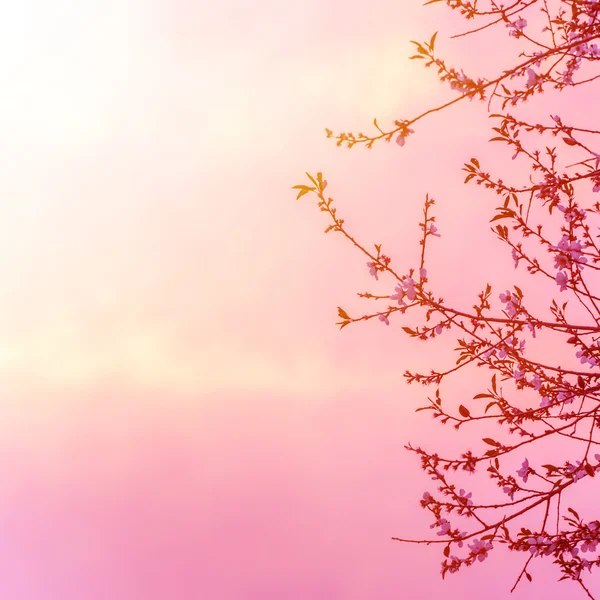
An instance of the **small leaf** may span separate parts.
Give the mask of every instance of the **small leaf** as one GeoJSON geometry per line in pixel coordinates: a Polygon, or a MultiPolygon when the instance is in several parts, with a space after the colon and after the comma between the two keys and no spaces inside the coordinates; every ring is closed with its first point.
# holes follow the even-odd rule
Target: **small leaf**
{"type": "Polygon", "coordinates": [[[577,142],[571,138],[564,137],[563,140],[564,143],[570,146],[574,146],[577,145],[577,142]]]}
{"type": "Polygon", "coordinates": [[[351,319],[350,318],[346,312],[340,307],[338,307],[338,315],[342,318],[347,320],[351,319]]]}
{"type": "Polygon", "coordinates": [[[431,38],[429,45],[430,50],[433,51],[434,49],[434,45],[437,34],[437,32],[435,32],[431,38]]]}
{"type": "Polygon", "coordinates": [[[532,580],[532,576],[527,572],[525,572],[525,575],[529,582],[533,581],[532,580]]]}
{"type": "Polygon", "coordinates": [[[497,402],[490,402],[486,407],[484,412],[487,413],[488,410],[493,406],[497,404],[497,402]]]}
{"type": "Polygon", "coordinates": [[[470,412],[464,405],[460,405],[459,408],[459,414],[465,418],[469,418],[470,416],[470,412]]]}
{"type": "Polygon", "coordinates": [[[483,438],[482,441],[489,445],[497,447],[498,445],[499,447],[499,443],[494,440],[490,438],[483,438]]]}

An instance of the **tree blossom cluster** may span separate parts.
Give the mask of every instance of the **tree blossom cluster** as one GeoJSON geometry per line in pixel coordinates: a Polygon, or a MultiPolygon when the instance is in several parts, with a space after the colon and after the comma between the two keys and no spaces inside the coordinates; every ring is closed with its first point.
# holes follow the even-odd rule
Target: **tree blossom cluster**
{"type": "Polygon", "coordinates": [[[472,447],[453,457],[407,444],[437,488],[424,492],[420,504],[431,516],[432,537],[420,539],[393,538],[407,543],[440,545],[443,549],[442,576],[482,562],[501,547],[527,556],[514,587],[524,578],[531,581],[530,562],[547,556],[556,564],[564,579],[575,581],[588,598],[595,597],[583,578],[600,565],[600,520],[581,517],[574,507],[588,482],[600,474],[600,200],[600,132],[553,114],[534,123],[509,112],[547,90],[559,91],[593,82],[600,75],[595,71],[600,55],[600,0],[516,0],[507,6],[470,0],[435,0],[427,4],[443,3],[475,26],[458,35],[477,36],[493,27],[505,29],[508,48],[515,44],[514,62],[492,78],[473,77],[449,65],[436,49],[437,33],[427,42],[414,42],[417,52],[412,58],[435,70],[440,81],[457,93],[456,98],[408,119],[397,119],[388,131],[374,120],[375,134],[325,132],[341,147],[395,140],[404,153],[418,121],[466,99],[486,101],[488,107],[497,105],[490,143],[506,145],[513,159],[527,163],[530,177],[522,183],[490,174],[476,157],[464,164],[465,183],[475,184],[501,200],[491,216],[491,233],[503,244],[514,267],[529,275],[534,286],[542,281],[554,291],[543,306],[518,286],[496,290],[487,282],[470,308],[451,306],[429,286],[426,248],[440,234],[434,212],[435,201],[427,194],[419,227],[420,262],[411,268],[400,270],[378,244],[371,248],[357,240],[340,219],[322,174],[308,175],[309,184],[295,186],[299,197],[312,193],[331,222],[326,232],[337,231],[367,258],[366,268],[379,286],[385,286],[382,293],[362,292],[357,295],[378,307],[356,318],[338,307],[339,327],[374,319],[388,326],[410,313],[417,323],[401,327],[409,337],[425,342],[442,335],[455,337],[458,357],[453,367],[424,373],[405,371],[405,381],[431,387],[434,391],[418,411],[427,411],[441,424],[465,431],[489,424],[490,437],[471,439],[472,447]],[[464,404],[441,396],[449,379],[474,367],[490,372],[489,386],[464,404]],[[492,503],[480,502],[465,485],[457,485],[457,476],[487,477],[498,500],[492,503]],[[539,464],[540,446],[549,440],[568,441],[563,462],[539,464]],[[539,351],[548,340],[562,351],[561,364],[547,361],[539,351]]]}

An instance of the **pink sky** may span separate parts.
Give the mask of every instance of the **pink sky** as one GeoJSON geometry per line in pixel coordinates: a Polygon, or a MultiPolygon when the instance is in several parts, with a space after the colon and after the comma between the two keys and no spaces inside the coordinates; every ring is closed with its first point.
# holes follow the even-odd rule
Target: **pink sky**
{"type": "MultiPolygon", "coordinates": [[[[435,197],[443,237],[431,250],[431,279],[449,299],[467,301],[491,277],[503,288],[514,282],[514,272],[485,228],[494,200],[462,185],[461,164],[476,152],[501,165],[511,157],[493,157],[485,147],[486,107],[468,104],[421,123],[407,145],[343,151],[324,138],[324,129],[367,130],[375,115],[384,124],[450,97],[421,66],[409,61],[411,39],[424,39],[440,28],[438,43],[454,60],[487,76],[503,64],[493,46],[474,56],[466,42],[449,42],[445,9],[389,0],[321,2],[149,0],[23,0],[5,9],[0,27],[0,138],[2,198],[0,348],[0,447],[6,467],[0,494],[0,597],[13,599],[214,600],[326,599],[330,600],[462,598],[556,598],[575,589],[570,583],[555,584],[555,571],[534,570],[535,584],[508,595],[521,561],[500,551],[481,566],[441,582],[438,550],[400,545],[389,539],[397,535],[427,536],[429,522],[417,502],[429,484],[402,445],[409,441],[455,447],[469,443],[434,428],[427,417],[413,413],[426,394],[404,385],[401,374],[408,367],[452,362],[446,348],[411,345],[396,327],[373,325],[336,330],[336,305],[361,311],[355,293],[373,287],[362,257],[338,237],[322,235],[327,223],[310,198],[296,203],[290,186],[304,182],[304,171],[323,171],[347,224],[367,243],[378,242],[407,269],[415,264],[419,214],[426,191],[435,197]]],[[[458,381],[456,393],[473,393],[471,382],[458,381]]]]}

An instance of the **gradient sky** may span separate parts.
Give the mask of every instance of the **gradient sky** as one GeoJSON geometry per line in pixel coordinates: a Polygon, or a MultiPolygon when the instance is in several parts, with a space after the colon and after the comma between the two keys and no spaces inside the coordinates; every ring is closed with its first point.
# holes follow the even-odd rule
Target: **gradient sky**
{"type": "MultiPolygon", "coordinates": [[[[405,271],[416,263],[419,214],[426,191],[438,199],[437,213],[443,236],[432,248],[430,278],[450,300],[468,300],[492,274],[503,288],[515,281],[512,267],[485,229],[492,200],[462,185],[461,165],[475,151],[500,165],[510,165],[510,156],[493,156],[485,148],[486,107],[468,104],[420,123],[404,149],[393,145],[346,152],[324,138],[324,130],[367,130],[375,115],[383,125],[451,97],[421,66],[409,61],[411,39],[426,39],[442,27],[437,44],[457,63],[487,76],[505,64],[493,41],[475,54],[465,40],[450,42],[444,32],[456,24],[443,8],[399,1],[151,0],[23,0],[5,5],[0,26],[0,156],[2,175],[0,358],[0,447],[6,471],[0,487],[0,597],[18,600],[150,600],[353,599],[506,598],[521,561],[499,552],[482,565],[441,582],[438,550],[398,545],[389,539],[394,535],[427,536],[429,521],[417,503],[429,483],[402,446],[409,440],[426,444],[441,436],[426,417],[414,413],[425,392],[402,384],[404,369],[454,360],[442,345],[425,351],[379,323],[336,330],[336,306],[363,311],[354,294],[373,287],[362,257],[339,238],[321,233],[328,224],[309,197],[296,203],[290,186],[304,182],[304,172],[323,171],[348,226],[367,243],[379,242],[405,271]]],[[[535,588],[524,586],[512,598],[556,598],[575,589],[538,566],[535,588]]],[[[439,445],[451,448],[464,446],[449,430],[439,445]]],[[[457,382],[456,393],[472,393],[470,382],[457,382]]]]}

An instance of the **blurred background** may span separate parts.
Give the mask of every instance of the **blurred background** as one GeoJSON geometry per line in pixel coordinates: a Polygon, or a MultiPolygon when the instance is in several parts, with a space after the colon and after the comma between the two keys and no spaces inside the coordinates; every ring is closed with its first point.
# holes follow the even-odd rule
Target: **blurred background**
{"type": "MultiPolygon", "coordinates": [[[[430,280],[451,301],[470,300],[493,275],[505,288],[515,280],[512,263],[486,229],[494,200],[464,185],[460,168],[473,154],[518,169],[509,156],[489,154],[486,106],[468,103],[420,122],[404,148],[381,143],[370,151],[338,149],[323,130],[370,132],[374,116],[383,127],[453,97],[415,60],[409,40],[427,40],[441,28],[436,45],[451,63],[486,77],[501,68],[507,37],[448,40],[462,28],[443,6],[387,0],[275,2],[160,0],[24,0],[4,6],[0,30],[0,179],[2,206],[0,225],[0,457],[5,470],[0,485],[0,596],[11,599],[236,600],[291,598],[361,599],[506,598],[522,562],[499,551],[483,564],[441,581],[439,549],[393,543],[391,536],[428,537],[429,521],[417,502],[431,485],[403,445],[409,442],[442,449],[467,449],[470,440],[435,428],[427,413],[414,413],[428,392],[402,383],[404,369],[453,364],[452,339],[426,347],[409,341],[395,319],[389,328],[377,321],[337,331],[337,305],[356,315],[367,312],[355,292],[391,293],[390,281],[373,282],[362,256],[335,234],[322,235],[328,223],[310,195],[297,202],[291,186],[306,182],[305,172],[322,171],[348,228],[366,245],[381,243],[401,274],[417,264],[420,213],[426,192],[436,198],[440,237],[430,246],[430,280]]],[[[534,587],[522,586],[512,598],[556,597],[576,587],[537,567],[534,587]]],[[[473,394],[474,381],[460,380],[453,393],[473,394]]]]}

